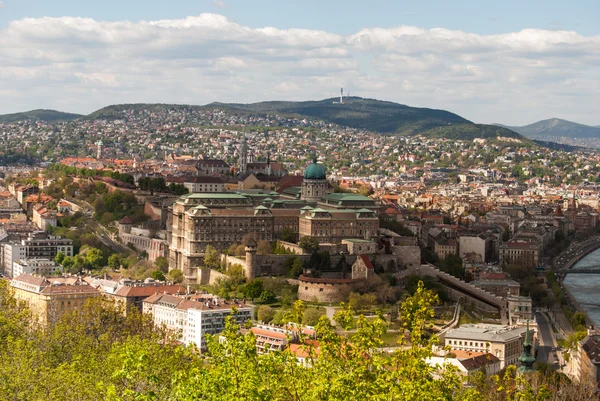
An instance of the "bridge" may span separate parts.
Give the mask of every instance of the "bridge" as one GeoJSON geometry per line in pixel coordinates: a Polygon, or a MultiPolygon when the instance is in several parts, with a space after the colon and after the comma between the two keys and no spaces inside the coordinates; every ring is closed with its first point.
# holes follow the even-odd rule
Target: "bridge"
{"type": "Polygon", "coordinates": [[[600,274],[600,265],[592,265],[590,266],[586,266],[581,268],[577,268],[563,269],[557,271],[558,273],[566,275],[567,274],[600,274]]]}
{"type": "Polygon", "coordinates": [[[432,264],[424,264],[417,267],[410,268],[401,272],[396,277],[400,279],[411,274],[422,276],[427,275],[434,277],[443,285],[453,290],[465,295],[482,303],[493,307],[498,310],[501,318],[502,324],[509,324],[508,303],[502,298],[473,285],[465,282],[451,275],[440,270],[432,264]]]}

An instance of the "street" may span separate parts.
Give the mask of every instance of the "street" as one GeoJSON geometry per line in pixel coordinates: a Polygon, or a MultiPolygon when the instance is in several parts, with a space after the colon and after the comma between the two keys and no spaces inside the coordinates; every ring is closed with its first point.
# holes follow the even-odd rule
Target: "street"
{"type": "Polygon", "coordinates": [[[558,357],[556,350],[557,345],[550,322],[545,315],[539,312],[536,312],[536,321],[537,319],[539,334],[538,332],[539,344],[536,360],[541,363],[548,363],[555,369],[559,369],[559,364],[555,363],[558,357]]]}

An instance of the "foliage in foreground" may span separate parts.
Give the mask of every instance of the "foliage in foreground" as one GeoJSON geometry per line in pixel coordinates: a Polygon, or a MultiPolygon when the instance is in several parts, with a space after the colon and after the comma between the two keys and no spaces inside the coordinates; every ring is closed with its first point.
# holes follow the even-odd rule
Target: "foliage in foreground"
{"type": "Polygon", "coordinates": [[[286,352],[257,355],[253,334],[242,335],[232,320],[228,321],[223,342],[209,338],[209,351],[205,356],[177,344],[168,332],[153,327],[149,319],[136,313],[128,313],[126,317],[117,308],[101,300],[88,304],[82,313],[67,315],[53,328],[43,329],[30,324],[28,308],[14,300],[7,282],[0,282],[0,400],[146,400],[394,400],[595,400],[587,388],[573,385],[564,380],[553,381],[539,374],[524,378],[517,376],[511,367],[503,376],[487,380],[482,377],[473,377],[468,384],[451,369],[441,370],[428,365],[423,361],[430,355],[429,346],[437,340],[425,337],[435,296],[420,285],[413,296],[407,299],[400,312],[410,336],[411,345],[406,345],[393,353],[378,352],[386,326],[384,318],[368,319],[359,316],[357,332],[350,339],[337,335],[326,318],[322,317],[316,327],[320,337],[320,351],[307,346],[306,365],[299,365],[292,353],[286,352]]]}

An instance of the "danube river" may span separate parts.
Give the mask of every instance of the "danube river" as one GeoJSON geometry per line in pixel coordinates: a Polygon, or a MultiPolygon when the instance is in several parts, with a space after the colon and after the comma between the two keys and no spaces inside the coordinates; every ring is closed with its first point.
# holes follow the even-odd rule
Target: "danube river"
{"type": "MultiPolygon", "coordinates": [[[[569,274],[564,280],[565,287],[569,290],[572,295],[583,308],[594,322],[596,326],[600,326],[600,274],[569,274]],[[590,305],[591,304],[599,305],[598,306],[590,305]]],[[[574,265],[572,269],[584,268],[588,268],[592,266],[598,266],[600,271],[600,248],[587,255],[574,265]]]]}

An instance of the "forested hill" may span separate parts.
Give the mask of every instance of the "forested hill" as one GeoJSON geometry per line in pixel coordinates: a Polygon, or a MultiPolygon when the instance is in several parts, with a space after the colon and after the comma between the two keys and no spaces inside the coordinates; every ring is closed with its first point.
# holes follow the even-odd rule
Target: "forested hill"
{"type": "Polygon", "coordinates": [[[355,97],[346,97],[342,105],[337,98],[318,101],[292,102],[265,102],[250,104],[232,104],[214,103],[206,106],[218,107],[255,113],[273,113],[295,115],[319,119],[324,121],[355,128],[364,129],[385,134],[400,134],[409,135],[421,133],[437,127],[455,124],[469,124],[469,121],[453,113],[447,111],[425,108],[417,108],[391,102],[355,97]]]}
{"type": "Polygon", "coordinates": [[[44,121],[48,122],[65,121],[70,121],[82,117],[82,115],[51,110],[38,109],[26,112],[0,115],[0,123],[11,123],[19,121],[44,121]]]}

